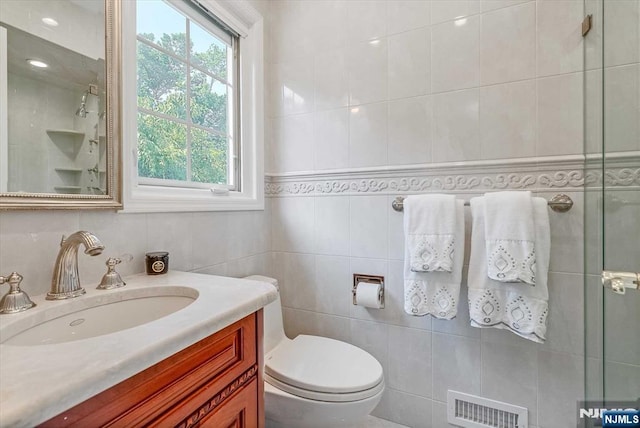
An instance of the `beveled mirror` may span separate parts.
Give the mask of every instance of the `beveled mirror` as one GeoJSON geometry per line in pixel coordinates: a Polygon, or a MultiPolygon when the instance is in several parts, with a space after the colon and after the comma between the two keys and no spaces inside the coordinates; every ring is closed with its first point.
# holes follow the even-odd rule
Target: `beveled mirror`
{"type": "Polygon", "coordinates": [[[0,209],[39,209],[116,208],[121,207],[120,155],[121,151],[120,62],[120,0],[1,0],[0,5],[0,209]]]}

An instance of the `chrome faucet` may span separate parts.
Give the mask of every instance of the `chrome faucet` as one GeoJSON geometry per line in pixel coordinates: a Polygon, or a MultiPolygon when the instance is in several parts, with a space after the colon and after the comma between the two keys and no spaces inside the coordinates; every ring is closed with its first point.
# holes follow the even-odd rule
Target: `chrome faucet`
{"type": "Polygon", "coordinates": [[[85,294],[85,290],[81,286],[79,279],[78,264],[78,249],[81,243],[85,245],[85,254],[92,256],[100,255],[104,249],[104,247],[98,238],[89,232],[83,231],[79,231],[74,233],[67,238],[63,236],[60,246],[60,250],[58,254],[52,279],[51,290],[46,297],[47,300],[56,300],[76,297],[85,294]]]}

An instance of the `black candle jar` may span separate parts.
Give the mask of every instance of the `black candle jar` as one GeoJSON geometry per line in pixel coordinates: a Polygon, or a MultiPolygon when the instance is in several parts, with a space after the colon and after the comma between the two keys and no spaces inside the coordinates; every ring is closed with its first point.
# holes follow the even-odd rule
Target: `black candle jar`
{"type": "Polygon", "coordinates": [[[150,252],[146,254],[146,273],[149,275],[155,275],[164,274],[168,271],[169,263],[169,252],[150,252]]]}

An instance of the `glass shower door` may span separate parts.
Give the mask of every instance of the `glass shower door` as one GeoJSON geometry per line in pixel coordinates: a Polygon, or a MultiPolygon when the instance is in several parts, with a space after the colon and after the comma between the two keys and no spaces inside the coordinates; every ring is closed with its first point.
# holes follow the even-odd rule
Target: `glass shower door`
{"type": "Polygon", "coordinates": [[[585,126],[587,158],[585,172],[586,184],[585,199],[586,277],[585,290],[586,348],[586,397],[607,402],[640,400],[640,279],[637,275],[640,270],[640,0],[585,0],[585,8],[588,14],[593,14],[594,27],[585,39],[585,126]]]}

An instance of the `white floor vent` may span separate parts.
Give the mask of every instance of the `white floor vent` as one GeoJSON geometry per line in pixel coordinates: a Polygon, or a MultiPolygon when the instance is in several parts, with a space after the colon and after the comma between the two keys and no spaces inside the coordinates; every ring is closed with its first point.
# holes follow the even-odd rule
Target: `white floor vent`
{"type": "Polygon", "coordinates": [[[525,408],[477,396],[449,390],[447,394],[447,404],[448,422],[456,426],[467,428],[528,428],[528,410],[525,408]]]}

